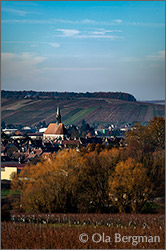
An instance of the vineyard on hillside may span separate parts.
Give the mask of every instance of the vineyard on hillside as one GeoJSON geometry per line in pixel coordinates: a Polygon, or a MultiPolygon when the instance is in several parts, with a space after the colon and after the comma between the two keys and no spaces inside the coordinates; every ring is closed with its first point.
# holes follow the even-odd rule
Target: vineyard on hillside
{"type": "Polygon", "coordinates": [[[56,109],[59,105],[61,109],[62,121],[65,125],[75,124],[80,126],[83,119],[90,124],[104,124],[102,125],[114,124],[121,125],[126,123],[130,123],[134,122],[139,121],[143,123],[149,122],[154,116],[164,116],[164,105],[154,104],[150,103],[136,102],[115,99],[105,98],[80,98],[68,100],[44,99],[24,99],[2,98],[1,103],[1,113],[2,117],[1,120],[8,124],[10,123],[16,125],[26,125],[31,126],[44,121],[48,124],[51,122],[55,122],[56,118],[56,109]]]}

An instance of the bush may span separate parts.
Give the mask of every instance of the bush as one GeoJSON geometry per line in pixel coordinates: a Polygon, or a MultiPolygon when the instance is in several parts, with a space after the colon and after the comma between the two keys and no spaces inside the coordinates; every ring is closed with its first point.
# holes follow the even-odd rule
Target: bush
{"type": "Polygon", "coordinates": [[[160,206],[153,202],[146,202],[143,207],[141,213],[145,214],[149,213],[153,213],[151,214],[157,213],[157,212],[160,208],[160,206]]]}

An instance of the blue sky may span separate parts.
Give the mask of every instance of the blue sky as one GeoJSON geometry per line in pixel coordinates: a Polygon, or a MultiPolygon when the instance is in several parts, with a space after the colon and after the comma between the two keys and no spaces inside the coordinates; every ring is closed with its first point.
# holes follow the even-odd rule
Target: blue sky
{"type": "Polygon", "coordinates": [[[35,1],[1,1],[1,61],[2,63],[1,72],[2,89],[11,90],[29,90],[54,91],[95,92],[96,91],[119,91],[133,94],[139,100],[150,100],[165,99],[165,72],[164,68],[165,60],[165,1],[77,1],[35,1]]]}

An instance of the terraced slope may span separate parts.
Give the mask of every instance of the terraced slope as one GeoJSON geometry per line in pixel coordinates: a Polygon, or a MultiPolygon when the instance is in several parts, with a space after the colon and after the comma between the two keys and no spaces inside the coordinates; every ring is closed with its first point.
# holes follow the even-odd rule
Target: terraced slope
{"type": "Polygon", "coordinates": [[[164,105],[140,102],[132,102],[120,100],[104,98],[96,99],[98,98],[82,98],[70,100],[57,100],[41,99],[37,100],[31,99],[22,99],[18,100],[14,99],[8,99],[2,98],[1,103],[2,116],[1,120],[8,124],[11,123],[16,124],[27,125],[31,126],[36,124],[45,119],[46,123],[55,122],[56,118],[55,117],[57,105],[59,105],[61,109],[62,121],[63,123],[68,125],[72,124],[79,125],[81,124],[82,119],[91,124],[95,123],[104,124],[115,123],[122,124],[128,122],[140,121],[144,123],[149,121],[155,116],[164,116],[165,109],[164,105]]]}

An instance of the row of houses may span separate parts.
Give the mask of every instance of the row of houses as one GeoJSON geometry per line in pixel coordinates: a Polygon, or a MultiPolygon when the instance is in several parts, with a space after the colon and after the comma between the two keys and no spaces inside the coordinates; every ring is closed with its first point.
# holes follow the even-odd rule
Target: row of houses
{"type": "MultiPolygon", "coordinates": [[[[9,180],[12,178],[12,174],[14,173],[18,174],[23,168],[26,164],[31,162],[35,163],[40,160],[41,157],[47,157],[61,149],[66,148],[76,148],[76,150],[80,150],[81,147],[85,147],[89,144],[102,144],[109,145],[109,144],[122,146],[123,142],[123,137],[115,137],[113,136],[108,138],[100,136],[94,136],[90,133],[87,134],[85,138],[76,138],[72,139],[67,136],[67,131],[64,125],[61,121],[61,116],[59,107],[58,106],[56,117],[57,122],[49,124],[48,128],[44,129],[40,132],[34,133],[22,131],[12,131],[8,138],[2,138],[1,145],[1,180],[4,179],[9,180]]],[[[27,127],[25,131],[29,131],[27,127]]]]}

